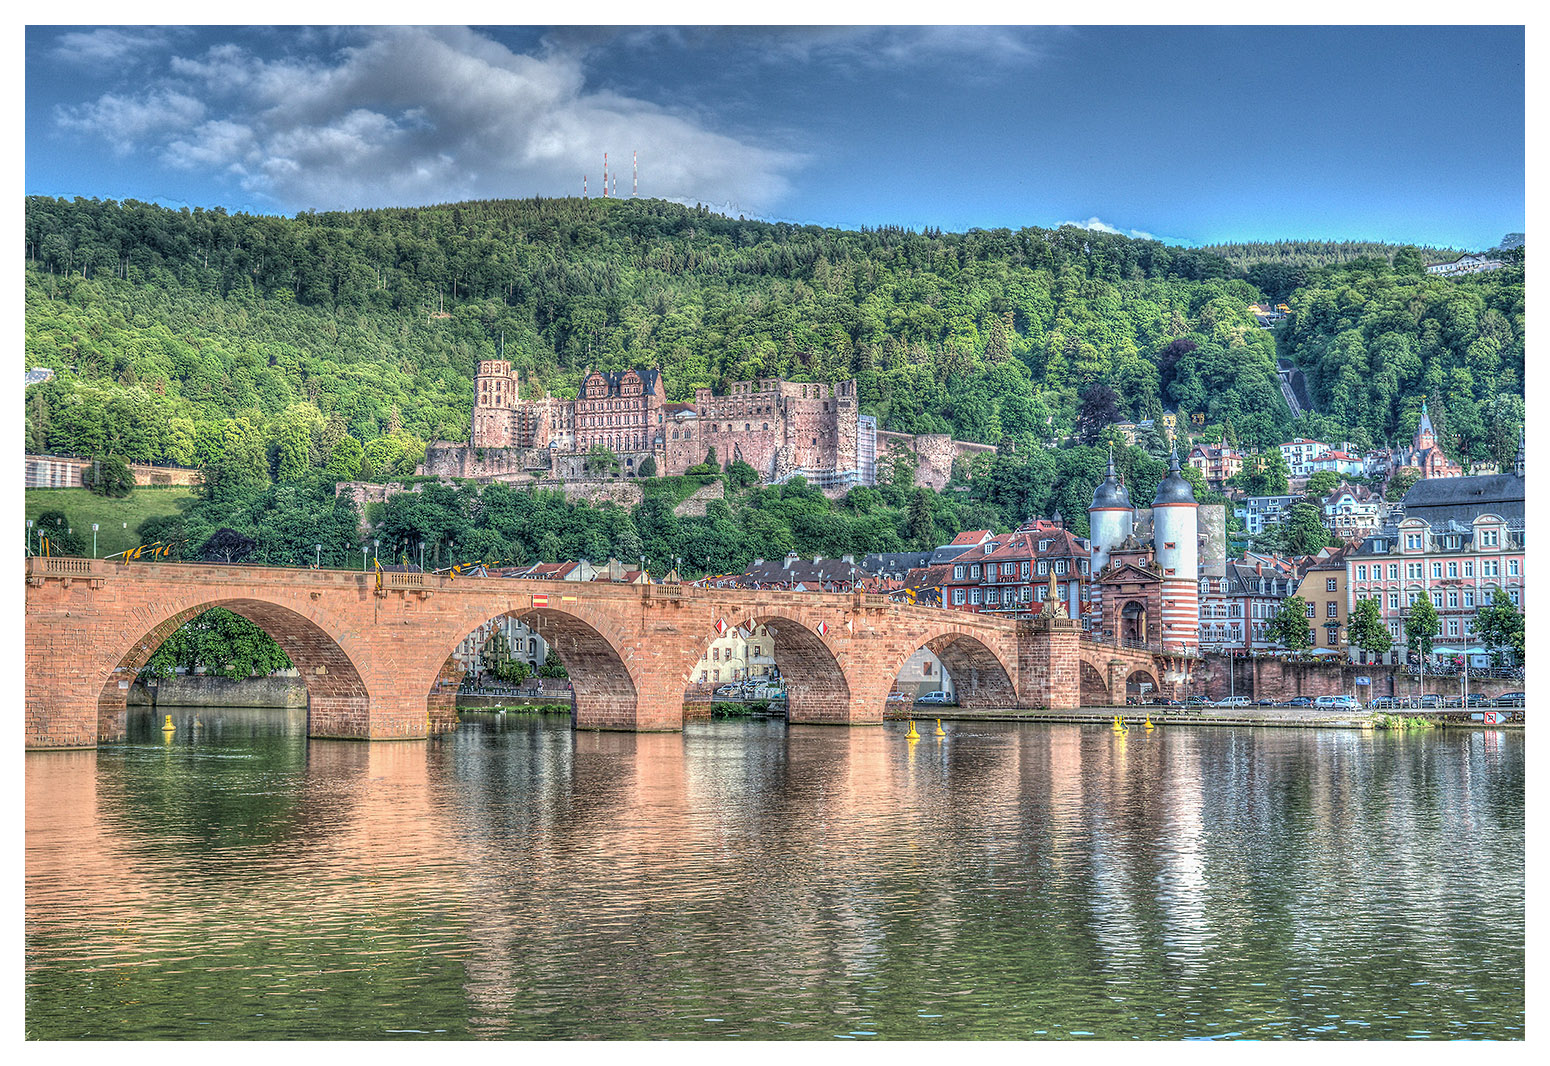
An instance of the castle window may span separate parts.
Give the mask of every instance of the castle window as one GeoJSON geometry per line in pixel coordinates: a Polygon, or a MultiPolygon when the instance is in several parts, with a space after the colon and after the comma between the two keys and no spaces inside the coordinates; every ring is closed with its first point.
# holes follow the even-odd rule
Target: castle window
{"type": "Polygon", "coordinates": [[[767,432],[769,428],[768,423],[764,423],[762,427],[763,430],[767,432]]]}

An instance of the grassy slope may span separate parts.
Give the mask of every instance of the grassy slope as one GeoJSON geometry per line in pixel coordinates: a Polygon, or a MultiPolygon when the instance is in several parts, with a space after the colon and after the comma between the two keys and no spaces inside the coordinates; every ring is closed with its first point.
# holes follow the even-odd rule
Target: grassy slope
{"type": "Polygon", "coordinates": [[[90,524],[96,521],[100,526],[97,550],[99,556],[106,556],[140,544],[136,531],[140,523],[151,517],[173,514],[185,508],[193,496],[193,490],[187,487],[136,488],[127,498],[113,499],[97,496],[84,489],[25,489],[25,518],[35,518],[41,511],[54,510],[62,512],[77,532],[85,530],[83,540],[89,553],[91,540],[90,524]]]}

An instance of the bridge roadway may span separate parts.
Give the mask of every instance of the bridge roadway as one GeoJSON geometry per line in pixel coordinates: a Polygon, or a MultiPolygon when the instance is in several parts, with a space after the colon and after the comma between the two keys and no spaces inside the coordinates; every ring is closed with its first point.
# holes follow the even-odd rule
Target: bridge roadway
{"type": "Polygon", "coordinates": [[[284,650],[308,687],[310,736],[381,740],[424,738],[456,727],[455,693],[463,672],[452,653],[471,631],[493,618],[510,614],[539,631],[570,672],[578,729],[657,731],[682,729],[683,694],[698,663],[723,627],[767,625],[775,636],[775,661],[788,686],[788,719],[802,723],[880,724],[888,695],[909,655],[926,646],[942,660],[964,707],[1065,709],[1097,703],[1123,703],[1126,679],[1140,678],[1163,690],[1183,684],[1190,660],[1085,641],[1077,624],[1066,618],[1019,620],[896,603],[872,594],[561,582],[181,563],[29,557],[25,569],[25,710],[27,748],[88,747],[125,738],[128,688],[163,640],[190,619],[217,605],[248,618],[268,632],[284,650]]]}

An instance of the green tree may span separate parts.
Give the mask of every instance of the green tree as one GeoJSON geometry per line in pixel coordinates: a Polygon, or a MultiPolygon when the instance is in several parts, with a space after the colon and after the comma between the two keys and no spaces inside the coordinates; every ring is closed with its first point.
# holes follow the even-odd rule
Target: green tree
{"type": "Polygon", "coordinates": [[[1500,588],[1494,588],[1491,606],[1479,610],[1475,623],[1475,634],[1492,653],[1494,661],[1501,661],[1503,649],[1510,649],[1515,663],[1520,664],[1525,663],[1525,625],[1523,613],[1512,602],[1506,591],[1500,588]]]}
{"type": "Polygon", "coordinates": [[[128,497],[133,490],[135,479],[127,464],[122,459],[112,456],[95,458],[82,472],[82,485],[96,495],[119,498],[128,497]]]}
{"type": "Polygon", "coordinates": [[[1410,649],[1425,657],[1432,654],[1439,623],[1437,611],[1426,593],[1421,593],[1403,616],[1403,624],[1408,645],[1410,649]]]}
{"type": "Polygon", "coordinates": [[[756,470],[745,461],[738,459],[731,463],[727,470],[727,476],[728,486],[735,491],[740,491],[759,483],[759,476],[756,470]]]}
{"type": "Polygon", "coordinates": [[[47,539],[47,554],[54,556],[64,555],[81,556],[86,555],[86,546],[81,532],[72,528],[69,518],[62,512],[57,510],[47,510],[37,514],[32,544],[38,554],[44,554],[43,538],[47,539]]]}
{"type": "Polygon", "coordinates": [[[1295,555],[1312,555],[1330,544],[1330,535],[1323,523],[1322,510],[1313,504],[1302,501],[1293,505],[1283,523],[1285,539],[1288,550],[1295,555]]]}
{"type": "Polygon", "coordinates": [[[1396,474],[1390,479],[1384,492],[1384,498],[1390,502],[1399,502],[1409,490],[1420,478],[1419,471],[1410,471],[1396,474]]]}
{"type": "Polygon", "coordinates": [[[1309,477],[1306,485],[1304,494],[1310,500],[1322,500],[1328,497],[1340,485],[1340,479],[1334,471],[1318,471],[1309,477]]]}
{"type": "Polygon", "coordinates": [[[1389,651],[1393,643],[1391,633],[1381,619],[1380,605],[1377,598],[1359,598],[1351,612],[1348,624],[1348,639],[1350,644],[1375,656],[1380,656],[1389,651]]]}
{"type": "Polygon", "coordinates": [[[917,488],[911,497],[908,515],[907,533],[910,544],[915,550],[924,551],[935,546],[936,538],[933,502],[933,494],[927,489],[917,488]]]}
{"type": "Polygon", "coordinates": [[[1306,602],[1301,597],[1291,596],[1286,599],[1266,626],[1267,639],[1289,651],[1302,651],[1312,646],[1306,602]]]}
{"type": "Polygon", "coordinates": [[[336,440],[332,449],[324,471],[334,481],[355,481],[361,477],[364,452],[360,442],[346,432],[336,440]]]}
{"type": "Polygon", "coordinates": [[[615,452],[603,445],[594,445],[585,456],[583,463],[586,474],[590,477],[599,478],[610,478],[616,476],[620,468],[620,462],[615,452]]]}
{"type": "Polygon", "coordinates": [[[548,649],[543,666],[538,669],[539,676],[546,678],[568,678],[568,672],[551,644],[548,649]]]}
{"type": "Polygon", "coordinates": [[[486,641],[482,649],[482,657],[486,670],[500,681],[510,684],[519,684],[528,677],[529,671],[527,663],[512,656],[510,645],[503,630],[497,628],[486,641]]]}
{"type": "Polygon", "coordinates": [[[641,478],[654,478],[657,474],[657,465],[654,457],[649,456],[641,461],[637,468],[637,476],[641,478]]]}
{"type": "Polygon", "coordinates": [[[1243,490],[1247,495],[1258,496],[1285,495],[1288,491],[1289,468],[1279,448],[1269,448],[1259,456],[1252,458],[1242,471],[1230,479],[1230,483],[1243,490]]]}

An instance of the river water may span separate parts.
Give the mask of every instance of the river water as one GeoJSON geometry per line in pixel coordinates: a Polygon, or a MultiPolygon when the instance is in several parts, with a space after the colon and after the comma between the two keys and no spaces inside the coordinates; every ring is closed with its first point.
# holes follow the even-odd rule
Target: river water
{"type": "Polygon", "coordinates": [[[26,756],[26,1032],[33,1038],[955,1039],[1522,1038],[1524,1029],[1525,740],[1521,732],[1464,730],[1394,735],[1332,730],[1175,727],[1116,736],[1108,727],[952,722],[908,742],[902,722],[878,728],[790,727],[779,721],[691,723],[682,734],[574,734],[563,716],[466,722],[454,736],[417,744],[306,740],[302,713],[214,711],[181,713],[169,739],[151,719],[134,722],[129,744],[26,756]]]}

